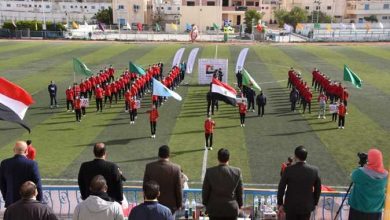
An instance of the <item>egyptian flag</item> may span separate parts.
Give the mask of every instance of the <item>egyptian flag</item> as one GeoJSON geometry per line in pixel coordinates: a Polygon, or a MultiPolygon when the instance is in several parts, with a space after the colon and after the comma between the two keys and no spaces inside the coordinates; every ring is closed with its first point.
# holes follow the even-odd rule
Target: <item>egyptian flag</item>
{"type": "Polygon", "coordinates": [[[213,78],[212,83],[211,94],[214,99],[224,101],[224,102],[233,106],[236,106],[236,97],[237,93],[235,89],[227,84],[222,82],[215,78],[213,78]]]}
{"type": "Polygon", "coordinates": [[[30,132],[30,128],[26,125],[23,119],[29,106],[34,103],[34,101],[29,93],[24,90],[24,89],[0,76],[0,120],[8,121],[20,124],[30,132]]]}

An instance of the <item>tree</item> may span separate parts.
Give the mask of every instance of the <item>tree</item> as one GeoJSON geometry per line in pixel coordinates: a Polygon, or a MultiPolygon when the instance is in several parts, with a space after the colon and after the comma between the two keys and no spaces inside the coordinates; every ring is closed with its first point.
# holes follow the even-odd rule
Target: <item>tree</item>
{"type": "Polygon", "coordinates": [[[252,26],[253,26],[259,23],[258,22],[263,16],[262,14],[257,11],[253,9],[249,10],[248,9],[245,13],[245,22],[247,27],[246,28],[245,32],[248,33],[252,33],[252,26]],[[251,22],[253,21],[254,23],[251,22]]]}
{"type": "Polygon", "coordinates": [[[307,13],[307,11],[302,9],[298,7],[294,7],[290,12],[288,12],[284,10],[276,10],[274,13],[275,16],[278,21],[280,27],[282,27],[285,23],[290,25],[294,27],[294,31],[295,29],[295,28],[298,23],[302,23],[306,22],[308,18],[307,13]]]}
{"type": "Polygon", "coordinates": [[[365,21],[373,23],[374,22],[378,22],[378,20],[376,16],[375,15],[371,15],[368,17],[364,17],[364,19],[365,21]]]}
{"type": "Polygon", "coordinates": [[[111,24],[113,24],[113,12],[111,7],[110,7],[107,9],[99,10],[93,17],[93,19],[95,19],[99,22],[110,25],[111,24]]]}
{"type": "Polygon", "coordinates": [[[308,16],[308,21],[314,21],[314,23],[317,23],[317,13],[318,15],[318,23],[331,23],[332,19],[332,17],[323,12],[319,11],[315,11],[308,16]],[[314,16],[314,20],[313,18],[314,16]]]}

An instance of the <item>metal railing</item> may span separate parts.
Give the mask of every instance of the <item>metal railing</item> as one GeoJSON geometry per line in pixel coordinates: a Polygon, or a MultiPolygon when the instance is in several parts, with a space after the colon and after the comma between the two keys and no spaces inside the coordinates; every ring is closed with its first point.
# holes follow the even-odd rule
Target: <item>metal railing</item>
{"type": "MultiPolygon", "coordinates": [[[[82,201],[79,189],[77,186],[43,186],[43,194],[44,202],[54,210],[54,211],[60,218],[65,219],[71,218],[74,210],[78,203],[82,201]]],[[[324,220],[333,219],[345,194],[340,192],[324,192],[321,196],[319,204],[313,212],[312,219],[319,219],[324,220]]],[[[276,191],[274,190],[250,189],[248,188],[244,190],[244,209],[246,214],[250,215],[252,211],[254,202],[256,196],[260,199],[261,197],[265,201],[269,201],[271,207],[276,207],[276,191]]],[[[138,187],[124,187],[124,193],[125,197],[124,204],[128,205],[129,209],[143,202],[142,188],[138,187]]],[[[195,200],[198,207],[201,206],[202,200],[201,189],[187,189],[189,190],[184,190],[183,201],[187,199],[190,201],[195,200]]],[[[338,219],[348,219],[348,212],[349,210],[348,201],[346,201],[341,211],[338,219]]],[[[0,195],[0,217],[5,210],[4,205],[4,201],[0,195]]]]}

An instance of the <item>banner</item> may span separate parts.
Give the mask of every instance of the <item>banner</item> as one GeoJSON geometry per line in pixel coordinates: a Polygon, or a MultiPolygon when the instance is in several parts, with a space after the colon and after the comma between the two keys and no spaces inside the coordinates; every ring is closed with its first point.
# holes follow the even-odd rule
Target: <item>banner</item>
{"type": "Polygon", "coordinates": [[[187,61],[187,64],[186,73],[191,74],[193,70],[193,66],[194,66],[198,51],[199,51],[199,48],[193,48],[191,51],[187,61]]]}
{"type": "Polygon", "coordinates": [[[243,69],[247,54],[249,50],[249,48],[243,48],[240,53],[237,60],[235,71],[236,74],[238,71],[243,69]]]}
{"type": "Polygon", "coordinates": [[[87,98],[81,98],[80,100],[81,104],[81,107],[89,107],[89,99],[87,98]]]}
{"type": "Polygon", "coordinates": [[[212,80],[214,72],[220,68],[221,68],[222,74],[223,72],[222,82],[227,82],[228,78],[228,59],[199,59],[198,62],[198,83],[202,85],[206,84],[210,84],[212,80]]]}
{"type": "Polygon", "coordinates": [[[185,50],[185,48],[180,48],[176,53],[172,63],[172,68],[177,65],[178,66],[181,62],[182,57],[185,50]]]}

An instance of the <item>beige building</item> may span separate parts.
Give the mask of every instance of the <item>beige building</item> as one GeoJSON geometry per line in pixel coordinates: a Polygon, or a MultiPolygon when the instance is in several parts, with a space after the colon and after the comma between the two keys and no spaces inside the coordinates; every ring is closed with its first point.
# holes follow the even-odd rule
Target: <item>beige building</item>
{"type": "Polygon", "coordinates": [[[184,29],[186,24],[194,24],[198,26],[198,30],[203,32],[209,29],[213,26],[213,22],[214,23],[220,26],[221,26],[222,20],[222,7],[220,6],[202,6],[198,5],[196,6],[182,6],[181,8],[180,27],[183,31],[184,29]]]}
{"type": "Polygon", "coordinates": [[[360,1],[352,0],[346,0],[346,6],[345,19],[348,21],[353,21],[356,23],[364,23],[364,17],[368,17],[372,15],[376,16],[378,20],[379,21],[383,23],[389,23],[390,21],[390,0],[358,0],[360,1]]]}
{"type": "Polygon", "coordinates": [[[147,0],[112,0],[113,16],[114,23],[118,23],[122,25],[126,25],[128,22],[131,26],[132,24],[134,25],[138,23],[147,24],[150,22],[150,16],[148,16],[148,4],[147,0]]]}

